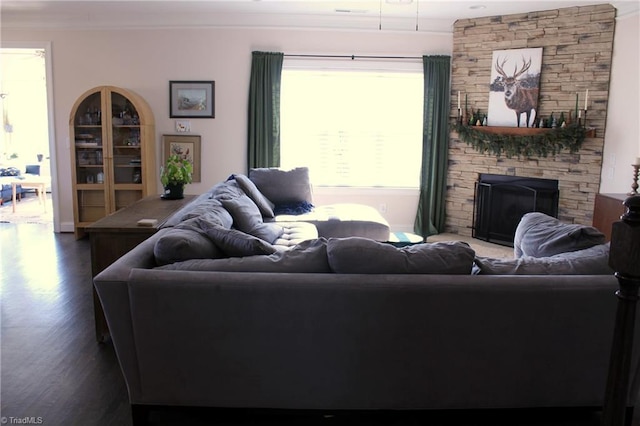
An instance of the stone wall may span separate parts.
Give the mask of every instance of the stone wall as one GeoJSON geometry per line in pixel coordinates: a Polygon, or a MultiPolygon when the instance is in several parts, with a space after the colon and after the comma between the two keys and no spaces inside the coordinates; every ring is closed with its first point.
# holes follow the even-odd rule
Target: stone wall
{"type": "Polygon", "coordinates": [[[576,93],[580,93],[580,108],[584,107],[584,93],[589,88],[588,126],[596,128],[596,136],[586,139],[578,153],[572,154],[566,152],[544,158],[498,158],[489,154],[480,154],[458,138],[455,132],[450,133],[446,231],[468,236],[472,233],[474,185],[480,173],[488,173],[559,180],[559,218],[565,222],[591,225],[595,195],[599,192],[607,106],[616,12],[612,5],[598,5],[456,21],[454,28],[452,66],[451,119],[453,123],[457,114],[457,92],[461,92],[462,100],[467,94],[469,109],[488,111],[489,88],[493,50],[543,47],[538,116],[547,118],[553,111],[556,116],[562,111],[566,114],[575,108],[576,93]]]}

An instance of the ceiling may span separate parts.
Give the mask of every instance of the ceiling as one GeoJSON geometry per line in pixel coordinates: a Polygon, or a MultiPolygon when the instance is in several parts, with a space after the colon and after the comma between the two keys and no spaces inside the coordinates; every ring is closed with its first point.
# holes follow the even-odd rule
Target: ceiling
{"type": "Polygon", "coordinates": [[[618,11],[618,17],[640,12],[640,0],[596,1],[561,0],[549,1],[443,0],[368,0],[346,1],[316,0],[236,0],[232,1],[212,0],[139,0],[117,1],[83,0],[70,1],[50,0],[0,0],[1,23],[3,28],[65,28],[94,29],[174,27],[302,28],[361,30],[415,31],[452,33],[453,23],[459,19],[512,14],[598,4],[611,3],[618,11]]]}

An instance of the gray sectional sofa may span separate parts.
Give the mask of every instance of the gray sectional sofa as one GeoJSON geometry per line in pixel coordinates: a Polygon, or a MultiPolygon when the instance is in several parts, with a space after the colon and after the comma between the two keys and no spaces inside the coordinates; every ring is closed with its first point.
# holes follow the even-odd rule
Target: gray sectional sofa
{"type": "MultiPolygon", "coordinates": [[[[607,264],[608,246],[594,228],[563,224],[544,215],[526,214],[518,228],[515,259],[481,259],[463,242],[423,243],[400,248],[368,237],[311,237],[278,248],[265,240],[237,243],[221,237],[223,228],[230,234],[247,234],[223,223],[214,223],[221,208],[213,199],[234,210],[233,203],[221,201],[219,186],[170,220],[168,226],[132,250],[94,278],[128,390],[136,422],[145,423],[147,410],[162,406],[334,410],[395,410],[560,407],[600,407],[603,403],[615,317],[617,282],[607,264]],[[207,256],[167,256],[168,246],[179,252],[178,233],[201,236],[214,243],[207,256]]],[[[632,363],[632,386],[627,405],[632,408],[639,402],[639,345],[635,345],[632,363]]],[[[272,223],[263,221],[261,226],[254,224],[249,229],[265,238],[273,238],[272,223]]],[[[232,227],[239,220],[230,212],[232,227]]]]}
{"type": "Polygon", "coordinates": [[[196,258],[218,258],[270,254],[309,239],[355,236],[381,241],[388,241],[390,236],[389,224],[376,209],[369,206],[354,204],[337,204],[314,207],[308,169],[304,166],[290,170],[270,169],[251,169],[249,176],[238,174],[216,185],[169,219],[165,225],[169,230],[154,247],[156,257],[161,265],[196,258]]]}

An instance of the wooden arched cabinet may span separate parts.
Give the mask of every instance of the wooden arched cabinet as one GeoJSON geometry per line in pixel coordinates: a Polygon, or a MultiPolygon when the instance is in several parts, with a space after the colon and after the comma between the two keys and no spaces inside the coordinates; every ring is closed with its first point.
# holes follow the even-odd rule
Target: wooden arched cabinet
{"type": "Polygon", "coordinates": [[[74,220],[75,237],[80,238],[85,235],[85,228],[94,222],[146,196],[157,193],[157,181],[155,159],[155,125],[152,110],[143,98],[129,90],[111,86],[100,86],[83,93],[74,104],[70,116],[70,131],[74,220]]]}

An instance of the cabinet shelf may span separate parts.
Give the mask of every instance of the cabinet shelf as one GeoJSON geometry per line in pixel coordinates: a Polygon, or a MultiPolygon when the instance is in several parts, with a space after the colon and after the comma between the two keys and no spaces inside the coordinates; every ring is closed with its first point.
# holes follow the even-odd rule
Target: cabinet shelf
{"type": "Polygon", "coordinates": [[[114,183],[114,188],[116,191],[121,190],[141,190],[142,188],[142,184],[140,183],[114,183]]]}
{"type": "Polygon", "coordinates": [[[104,191],[105,187],[103,183],[78,183],[75,185],[77,190],[92,191],[104,191]]]}

